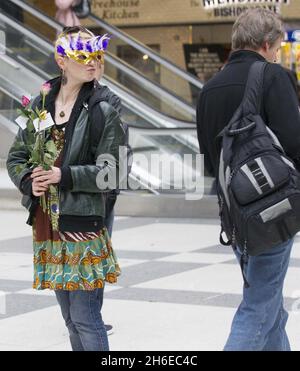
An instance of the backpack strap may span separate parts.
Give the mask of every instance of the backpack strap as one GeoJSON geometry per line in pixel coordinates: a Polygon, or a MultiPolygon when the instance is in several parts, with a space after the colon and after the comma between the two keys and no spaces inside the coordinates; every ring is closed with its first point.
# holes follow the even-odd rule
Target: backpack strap
{"type": "Polygon", "coordinates": [[[260,114],[261,107],[263,94],[263,83],[265,70],[268,64],[267,62],[259,61],[255,61],[251,66],[249,72],[243,100],[241,104],[242,108],[243,115],[247,115],[249,113],[256,114],[260,114]]]}
{"type": "Polygon", "coordinates": [[[251,66],[248,75],[247,81],[243,98],[241,103],[235,112],[232,118],[226,127],[218,134],[217,141],[219,148],[224,148],[224,160],[225,168],[231,163],[233,143],[235,136],[252,129],[255,125],[250,116],[260,114],[263,95],[263,83],[265,70],[268,63],[261,61],[256,61],[251,66]]]}

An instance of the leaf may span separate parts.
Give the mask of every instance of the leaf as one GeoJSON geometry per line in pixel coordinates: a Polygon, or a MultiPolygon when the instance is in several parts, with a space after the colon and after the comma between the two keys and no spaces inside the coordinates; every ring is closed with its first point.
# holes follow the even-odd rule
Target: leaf
{"type": "Polygon", "coordinates": [[[53,156],[49,153],[45,153],[44,156],[45,159],[49,159],[52,160],[53,158],[53,156]]]}
{"type": "Polygon", "coordinates": [[[45,154],[44,159],[44,164],[50,167],[53,166],[55,161],[50,154],[45,154]]]}
{"type": "Polygon", "coordinates": [[[35,153],[34,152],[29,160],[30,162],[34,164],[38,164],[39,162],[39,156],[35,153]]]}
{"type": "Polygon", "coordinates": [[[56,155],[57,151],[56,146],[54,142],[54,141],[51,140],[47,142],[45,146],[47,151],[48,152],[54,155],[56,155]]]}
{"type": "Polygon", "coordinates": [[[24,110],[19,108],[17,108],[17,111],[16,109],[18,115],[25,116],[27,115],[24,114],[24,110]]]}
{"type": "Polygon", "coordinates": [[[35,129],[32,121],[30,117],[30,121],[27,123],[27,127],[28,129],[31,133],[35,133],[35,129]]]}
{"type": "Polygon", "coordinates": [[[44,164],[43,168],[45,168],[43,169],[47,171],[51,169],[51,166],[50,165],[44,164]]]}

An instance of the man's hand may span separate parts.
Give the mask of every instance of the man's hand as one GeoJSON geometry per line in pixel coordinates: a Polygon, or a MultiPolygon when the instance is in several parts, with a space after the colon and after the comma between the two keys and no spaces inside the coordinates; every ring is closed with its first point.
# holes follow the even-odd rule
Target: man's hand
{"type": "Polygon", "coordinates": [[[61,171],[60,169],[56,167],[52,167],[51,170],[46,171],[42,167],[38,167],[33,170],[31,177],[33,180],[32,188],[34,196],[41,196],[47,191],[50,184],[57,184],[60,182],[61,178],[61,171]]]}

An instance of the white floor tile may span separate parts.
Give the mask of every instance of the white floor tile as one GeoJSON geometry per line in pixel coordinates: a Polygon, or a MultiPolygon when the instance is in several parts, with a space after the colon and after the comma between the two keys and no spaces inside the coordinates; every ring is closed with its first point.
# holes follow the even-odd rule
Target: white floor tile
{"type": "Polygon", "coordinates": [[[120,258],[118,258],[119,266],[120,264],[121,269],[127,267],[143,263],[147,261],[147,260],[130,259],[120,258]]]}
{"type": "Polygon", "coordinates": [[[0,279],[5,280],[27,281],[32,281],[33,279],[33,266],[31,265],[32,266],[20,267],[13,267],[15,268],[10,267],[7,269],[0,271],[0,279]]]}
{"type": "Polygon", "coordinates": [[[0,263],[0,267],[5,266],[15,267],[22,266],[32,267],[33,263],[33,255],[29,254],[15,253],[2,252],[4,253],[1,253],[0,263]]]}
{"type": "MultiPolygon", "coordinates": [[[[0,241],[3,240],[29,236],[32,234],[32,228],[25,223],[28,217],[28,213],[24,208],[24,211],[18,211],[0,210],[1,229],[0,230],[0,241]]],[[[1,241],[0,244],[1,247],[1,241]]]]}
{"type": "Polygon", "coordinates": [[[147,225],[114,232],[113,239],[113,244],[116,251],[120,250],[145,251],[180,252],[186,252],[218,244],[218,240],[219,226],[213,225],[182,224],[156,223],[155,224],[147,225]]]}
{"type": "Polygon", "coordinates": [[[134,287],[147,288],[153,288],[173,290],[201,291],[205,292],[220,293],[231,293],[242,294],[242,286],[243,282],[239,266],[237,265],[213,265],[201,268],[195,269],[158,279],[142,283],[134,286],[134,287]]]}
{"type": "Polygon", "coordinates": [[[232,260],[236,257],[232,254],[219,254],[199,253],[185,253],[181,254],[171,255],[157,260],[162,261],[175,262],[192,263],[215,264],[216,264],[232,260]]]}

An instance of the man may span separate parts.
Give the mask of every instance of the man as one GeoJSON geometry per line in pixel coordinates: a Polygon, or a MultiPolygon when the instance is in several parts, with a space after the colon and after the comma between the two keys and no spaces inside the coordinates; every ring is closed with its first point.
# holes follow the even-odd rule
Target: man
{"type": "MultiPolygon", "coordinates": [[[[260,115],[278,137],[288,156],[299,166],[300,148],[300,118],[296,94],[287,73],[281,66],[274,63],[284,35],[283,25],[279,18],[272,12],[263,8],[255,8],[246,11],[240,15],[233,27],[232,38],[232,47],[233,51],[226,66],[213,78],[206,85],[200,94],[197,109],[197,129],[200,148],[205,157],[205,164],[207,171],[216,178],[219,154],[216,148],[215,141],[217,135],[229,122],[242,100],[250,66],[256,61],[268,61],[263,83],[263,91],[262,104],[260,115]]],[[[232,325],[231,332],[225,346],[225,351],[286,351],[290,350],[289,342],[285,329],[288,315],[283,306],[283,286],[288,266],[293,240],[289,240],[261,255],[254,257],[249,257],[248,263],[245,268],[245,276],[251,287],[243,289],[243,300],[236,313],[232,325]]],[[[241,258],[239,247],[236,251],[237,259],[241,258]]]]}

